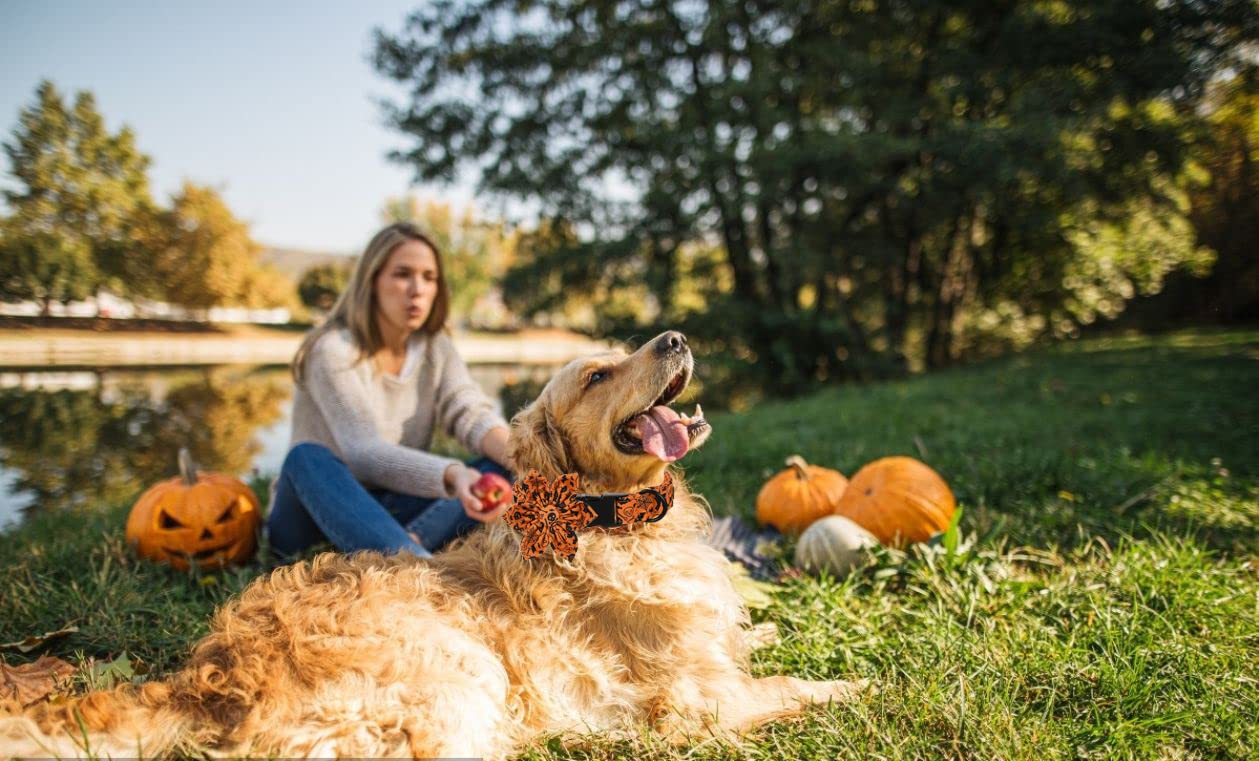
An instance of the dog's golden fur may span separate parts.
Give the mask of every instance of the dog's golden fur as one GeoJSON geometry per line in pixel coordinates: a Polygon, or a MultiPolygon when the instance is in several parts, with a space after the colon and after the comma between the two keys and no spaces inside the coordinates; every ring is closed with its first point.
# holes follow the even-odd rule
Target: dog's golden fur
{"type": "MultiPolygon", "coordinates": [[[[163,681],[84,696],[67,704],[40,706],[0,721],[0,755],[83,755],[83,727],[92,753],[135,756],[194,746],[220,753],[319,756],[508,757],[538,737],[553,734],[635,732],[648,727],[677,740],[715,733],[734,735],[812,704],[847,697],[856,687],[848,682],[810,682],[785,676],[756,679],[747,674],[746,611],[728,579],[726,559],[701,541],[710,527],[707,506],[678,479],[675,505],[661,521],[624,531],[582,533],[574,559],[521,558],[518,535],[500,520],[428,561],[406,554],[325,554],[258,579],[216,614],[211,633],[197,645],[187,666],[163,681]]],[[[666,465],[651,454],[627,454],[612,443],[611,430],[648,407],[680,372],[690,378],[690,350],[661,353],[659,337],[632,354],[616,352],[573,362],[558,372],[536,401],[512,420],[511,459],[516,473],[535,468],[548,478],[577,471],[584,492],[626,492],[659,483],[666,465]]],[[[691,432],[692,447],[702,444],[708,428],[691,432]]]]}

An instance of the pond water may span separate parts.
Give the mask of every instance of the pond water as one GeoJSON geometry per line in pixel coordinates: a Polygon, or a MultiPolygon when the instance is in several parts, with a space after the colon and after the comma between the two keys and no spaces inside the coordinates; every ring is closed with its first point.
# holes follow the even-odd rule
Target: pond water
{"type": "MultiPolygon", "coordinates": [[[[201,366],[152,369],[45,369],[0,371],[0,531],[13,529],[31,510],[113,505],[133,501],[145,487],[177,474],[176,456],[180,446],[187,446],[200,467],[249,479],[275,476],[287,451],[293,386],[286,366],[201,366]]],[[[471,374],[508,417],[532,398],[553,370],[548,366],[505,365],[472,365],[471,374]]],[[[439,435],[433,449],[459,455],[457,444],[439,435]]]]}

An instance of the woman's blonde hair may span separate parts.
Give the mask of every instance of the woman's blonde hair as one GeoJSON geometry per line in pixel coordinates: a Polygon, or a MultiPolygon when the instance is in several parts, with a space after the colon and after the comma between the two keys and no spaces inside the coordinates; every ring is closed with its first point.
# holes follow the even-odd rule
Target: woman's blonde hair
{"type": "Polygon", "coordinates": [[[374,286],[376,277],[394,250],[400,245],[412,240],[424,243],[433,251],[437,267],[437,293],[429,314],[420,330],[431,335],[440,331],[445,327],[449,311],[449,294],[440,252],[434,241],[414,224],[407,222],[396,222],[379,231],[371,240],[358,260],[348,284],[333,306],[324,322],[309,332],[300,345],[291,364],[293,376],[297,384],[302,382],[308,353],[325,333],[344,327],[348,329],[360,353],[360,360],[371,356],[382,347],[383,343],[375,317],[377,307],[374,286]]]}

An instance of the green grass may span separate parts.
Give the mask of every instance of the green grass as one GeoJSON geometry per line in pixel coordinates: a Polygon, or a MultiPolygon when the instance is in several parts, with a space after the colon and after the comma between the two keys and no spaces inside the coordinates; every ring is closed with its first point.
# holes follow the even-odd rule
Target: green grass
{"type": "MultiPolygon", "coordinates": [[[[890,384],[826,389],[798,401],[767,403],[741,414],[713,415],[712,441],[686,460],[688,479],[720,511],[750,515],[758,486],[792,452],[849,473],[881,455],[906,454],[924,459],[949,480],[965,510],[961,528],[974,542],[958,555],[937,550],[882,554],[876,564],[842,581],[804,577],[787,582],[757,619],[777,622],[784,640],[754,656],[756,672],[832,678],[868,676],[881,690],[853,705],[813,711],[802,719],[770,725],[738,748],[711,743],[688,749],[664,748],[650,738],[564,749],[557,742],[529,751],[527,758],[745,758],[862,759],[1253,758],[1259,735],[1259,332],[1192,332],[1154,338],[1095,340],[890,384]]],[[[124,652],[158,672],[175,666],[206,627],[211,610],[260,571],[255,568],[189,578],[132,560],[121,543],[122,507],[95,514],[39,514],[0,544],[0,642],[77,623],[81,630],[48,649],[67,658],[113,659],[124,652]]]]}

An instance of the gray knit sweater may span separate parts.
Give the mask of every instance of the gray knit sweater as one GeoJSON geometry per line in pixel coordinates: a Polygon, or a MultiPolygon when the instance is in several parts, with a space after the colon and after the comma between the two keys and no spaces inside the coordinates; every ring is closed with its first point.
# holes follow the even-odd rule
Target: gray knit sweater
{"type": "Polygon", "coordinates": [[[425,497],[450,496],[442,480],[445,469],[458,460],[428,453],[435,425],[440,427],[472,452],[479,453],[480,440],[493,427],[507,425],[494,403],[471,378],[449,335],[414,333],[408,345],[408,361],[399,377],[380,372],[370,360],[361,360],[348,329],[332,330],[319,339],[308,355],[303,380],[295,390],[291,447],[307,441],[328,446],[349,468],[356,479],[368,486],[425,497]]]}

